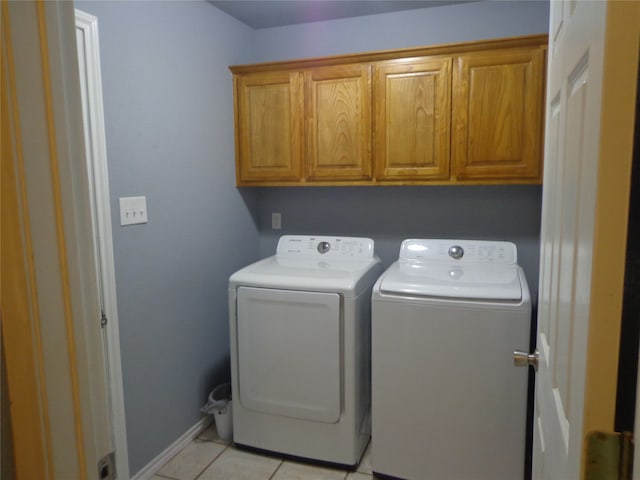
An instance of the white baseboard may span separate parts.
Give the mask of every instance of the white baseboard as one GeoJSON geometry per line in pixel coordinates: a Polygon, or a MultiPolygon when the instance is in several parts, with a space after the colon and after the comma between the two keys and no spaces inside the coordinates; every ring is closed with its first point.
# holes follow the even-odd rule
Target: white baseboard
{"type": "Polygon", "coordinates": [[[208,415],[188,430],[172,444],[134,475],[130,480],[148,480],[167,462],[187,445],[212,423],[212,416],[208,415]]]}

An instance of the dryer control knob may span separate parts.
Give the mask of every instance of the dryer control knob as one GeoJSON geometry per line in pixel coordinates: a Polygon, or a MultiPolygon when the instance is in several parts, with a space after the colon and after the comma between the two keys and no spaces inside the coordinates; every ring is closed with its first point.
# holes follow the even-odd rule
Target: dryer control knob
{"type": "Polygon", "coordinates": [[[455,259],[459,259],[463,257],[464,253],[464,249],[460,246],[454,246],[456,245],[449,247],[448,253],[451,258],[455,259]]]}
{"type": "Polygon", "coordinates": [[[318,243],[317,248],[318,252],[322,254],[324,254],[328,252],[331,248],[330,242],[322,241],[318,243]]]}

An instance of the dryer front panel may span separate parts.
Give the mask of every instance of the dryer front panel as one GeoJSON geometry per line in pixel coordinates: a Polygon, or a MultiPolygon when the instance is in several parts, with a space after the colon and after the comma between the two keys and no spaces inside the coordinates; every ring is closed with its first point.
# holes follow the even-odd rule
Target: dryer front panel
{"type": "Polygon", "coordinates": [[[259,412],[319,422],[334,423],[339,420],[341,409],[341,343],[340,296],[335,293],[307,292],[247,287],[239,287],[237,291],[237,352],[239,400],[245,408],[259,412]]]}

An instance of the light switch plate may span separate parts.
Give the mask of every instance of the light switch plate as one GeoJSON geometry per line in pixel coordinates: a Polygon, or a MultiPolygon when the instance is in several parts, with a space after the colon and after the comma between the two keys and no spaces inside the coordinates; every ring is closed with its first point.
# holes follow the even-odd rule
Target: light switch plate
{"type": "Polygon", "coordinates": [[[146,196],[138,196],[136,197],[119,197],[120,215],[120,225],[123,226],[135,224],[143,224],[148,222],[148,215],[146,201],[146,196]]]}

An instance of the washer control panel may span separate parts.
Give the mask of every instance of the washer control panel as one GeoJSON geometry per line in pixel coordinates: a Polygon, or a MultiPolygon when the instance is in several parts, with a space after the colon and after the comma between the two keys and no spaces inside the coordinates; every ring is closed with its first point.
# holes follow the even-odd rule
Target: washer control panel
{"type": "Polygon", "coordinates": [[[517,263],[517,248],[512,242],[434,239],[407,239],[402,242],[399,258],[401,260],[419,262],[433,261],[455,263],[482,263],[513,264],[517,263]]]}
{"type": "Polygon", "coordinates": [[[374,258],[374,243],[372,239],[360,237],[340,237],[318,236],[286,235],[280,238],[277,247],[277,255],[282,256],[296,256],[301,255],[328,258],[346,257],[361,258],[374,258]]]}

